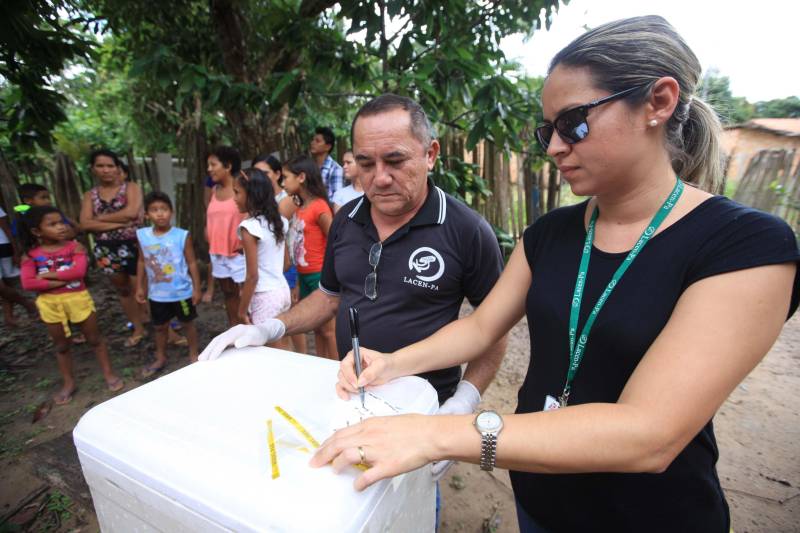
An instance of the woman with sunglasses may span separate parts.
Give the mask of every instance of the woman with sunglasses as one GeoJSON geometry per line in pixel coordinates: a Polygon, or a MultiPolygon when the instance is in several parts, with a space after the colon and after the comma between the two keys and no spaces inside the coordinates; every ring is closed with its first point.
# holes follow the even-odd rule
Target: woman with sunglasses
{"type": "Polygon", "coordinates": [[[650,16],[617,21],[593,29],[571,43],[553,59],[543,90],[544,121],[535,134],[575,194],[592,197],[583,203],[550,212],[528,228],[494,289],[472,315],[446,326],[430,338],[388,355],[361,348],[366,367],[358,380],[354,374],[352,353],[342,362],[338,392],[344,399],[361,387],[469,361],[502,336],[525,315],[530,329],[532,359],[513,416],[484,411],[476,416],[406,416],[375,418],[336,432],[315,454],[311,466],[331,464],[338,472],[357,462],[372,465],[354,481],[357,489],[437,460],[454,459],[510,469],[521,531],[730,531],[729,511],[715,469],[718,453],[711,421],[716,410],[770,349],[785,321],[798,307],[800,253],[793,232],[782,220],[709,193],[721,173],[718,120],[712,109],[693,94],[702,71],[698,60],[675,30],[661,17],[650,16]]]}

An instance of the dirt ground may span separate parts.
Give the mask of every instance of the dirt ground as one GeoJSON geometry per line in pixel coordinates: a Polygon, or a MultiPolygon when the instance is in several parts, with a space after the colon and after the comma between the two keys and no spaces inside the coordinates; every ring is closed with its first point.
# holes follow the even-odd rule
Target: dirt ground
{"type": "MultiPolygon", "coordinates": [[[[49,338],[42,323],[28,321],[21,327],[13,330],[0,325],[0,491],[0,531],[98,531],[97,523],[72,442],[71,430],[86,410],[110,397],[91,351],[84,345],[74,347],[79,390],[70,405],[50,408],[49,400],[57,389],[59,380],[49,338]]],[[[731,508],[736,533],[763,531],[800,531],[800,459],[796,443],[800,441],[800,315],[785,325],[782,335],[763,363],[740,385],[718,414],[715,422],[720,451],[719,474],[731,508]]],[[[474,465],[456,464],[442,481],[444,504],[440,532],[517,532],[516,516],[507,472],[483,473],[474,465]]],[[[90,288],[97,305],[101,327],[107,338],[114,367],[126,380],[125,392],[142,384],[140,372],[153,350],[152,334],[136,348],[125,348],[124,317],[107,281],[96,273],[91,276],[90,288]]],[[[509,413],[515,409],[517,392],[529,362],[527,325],[524,321],[512,330],[507,356],[495,380],[484,395],[483,406],[509,413]]],[[[224,329],[225,321],[219,298],[212,305],[200,307],[199,328],[202,346],[224,329]]],[[[171,348],[168,372],[186,365],[185,348],[171,348]]]]}

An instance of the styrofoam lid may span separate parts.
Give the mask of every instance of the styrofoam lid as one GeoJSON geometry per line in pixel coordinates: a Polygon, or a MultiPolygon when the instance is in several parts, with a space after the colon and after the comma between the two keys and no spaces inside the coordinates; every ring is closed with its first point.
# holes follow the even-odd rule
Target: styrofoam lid
{"type": "MultiPolygon", "coordinates": [[[[358,494],[351,485],[360,472],[354,468],[337,476],[329,466],[314,470],[307,465],[311,454],[292,448],[305,442],[273,408],[278,404],[302,424],[320,443],[330,435],[331,421],[340,416],[343,402],[334,393],[339,362],[267,348],[246,348],[229,351],[216,361],[193,364],[96,406],[83,416],[73,432],[77,448],[136,480],[224,526],[236,530],[346,531],[359,528],[390,483],[387,479],[358,494]],[[266,424],[271,418],[278,443],[279,479],[272,480],[266,424]]],[[[407,412],[428,414],[437,411],[437,392],[423,379],[408,376],[371,390],[377,397],[407,412]]]]}

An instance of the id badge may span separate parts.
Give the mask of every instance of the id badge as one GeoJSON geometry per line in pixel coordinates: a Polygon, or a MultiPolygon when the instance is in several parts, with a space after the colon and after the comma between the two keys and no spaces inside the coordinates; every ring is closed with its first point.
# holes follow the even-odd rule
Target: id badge
{"type": "Polygon", "coordinates": [[[554,410],[560,408],[560,402],[554,397],[548,394],[545,399],[544,406],[544,411],[554,410]]]}

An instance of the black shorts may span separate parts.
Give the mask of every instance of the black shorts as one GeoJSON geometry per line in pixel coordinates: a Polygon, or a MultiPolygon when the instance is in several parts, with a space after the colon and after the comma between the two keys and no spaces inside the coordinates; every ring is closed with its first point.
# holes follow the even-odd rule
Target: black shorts
{"type": "Polygon", "coordinates": [[[197,318],[197,313],[194,305],[190,299],[186,299],[181,301],[169,302],[160,302],[149,300],[152,323],[157,326],[167,323],[173,318],[177,318],[181,322],[189,322],[197,318]]]}

